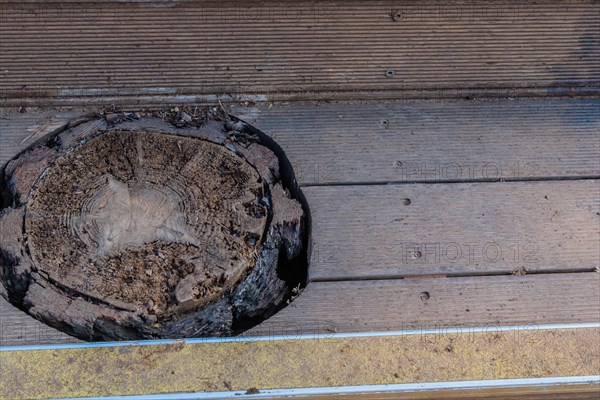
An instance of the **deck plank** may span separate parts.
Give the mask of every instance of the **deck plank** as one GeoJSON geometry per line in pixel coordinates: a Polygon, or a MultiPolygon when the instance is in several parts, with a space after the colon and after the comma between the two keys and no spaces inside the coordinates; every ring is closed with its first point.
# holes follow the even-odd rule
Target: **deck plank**
{"type": "MultiPolygon", "coordinates": [[[[273,137],[286,152],[302,185],[319,185],[345,183],[428,182],[522,180],[572,177],[600,177],[600,139],[600,100],[596,99],[512,100],[489,101],[354,103],[285,104],[230,107],[230,111],[273,137]]],[[[0,165],[54,127],[86,112],[45,110],[23,113],[5,111],[0,121],[0,165]]]]}
{"type": "Polygon", "coordinates": [[[233,100],[346,99],[477,96],[548,95],[579,93],[597,94],[600,84],[597,71],[600,55],[596,34],[598,29],[597,10],[595,1],[537,1],[515,2],[496,1],[445,4],[435,0],[392,3],[382,0],[365,3],[357,0],[344,2],[286,1],[254,1],[241,7],[238,1],[137,1],[133,2],[111,1],[21,2],[3,0],[1,4],[0,45],[0,98],[5,105],[162,104],[169,102],[214,102],[217,96],[233,100]]]}
{"type": "Polygon", "coordinates": [[[0,297],[0,346],[41,344],[72,343],[80,342],[79,340],[44,324],[34,319],[24,312],[16,308],[6,301],[4,298],[0,297]]]}
{"type": "MultiPolygon", "coordinates": [[[[263,323],[243,334],[248,336],[267,335],[286,335],[313,334],[325,336],[335,332],[358,332],[404,330],[415,331],[432,330],[443,333],[446,328],[460,327],[464,328],[487,327],[492,331],[500,326],[533,326],[545,324],[598,322],[600,314],[600,300],[598,293],[600,273],[586,273],[444,278],[432,278],[338,282],[313,282],[287,307],[263,323]]],[[[0,321],[3,327],[0,333],[0,345],[19,345],[53,343],[66,343],[78,341],[35,320],[0,298],[0,321]]]]}
{"type": "Polygon", "coordinates": [[[600,185],[598,180],[569,180],[564,181],[383,185],[351,186],[317,186],[303,188],[311,211],[313,249],[309,274],[312,280],[384,279],[416,275],[442,274],[447,275],[471,275],[525,271],[548,272],[593,270],[600,265],[600,185]]]}
{"type": "Polygon", "coordinates": [[[297,104],[268,107],[233,107],[231,112],[270,135],[281,145],[292,162],[302,184],[306,185],[339,183],[420,182],[437,182],[487,180],[513,180],[567,177],[600,176],[598,157],[600,153],[600,100],[595,99],[512,100],[486,101],[426,102],[297,104]]]}
{"type": "Polygon", "coordinates": [[[592,272],[589,273],[447,278],[435,278],[341,282],[313,282],[287,307],[263,323],[245,334],[252,335],[279,335],[318,334],[323,335],[334,332],[358,332],[400,330],[420,331],[429,329],[440,332],[452,327],[488,327],[492,332],[496,327],[513,325],[534,326],[541,324],[598,322],[600,315],[600,298],[598,294],[600,274],[592,272]]]}
{"type": "Polygon", "coordinates": [[[70,120],[85,113],[78,111],[58,111],[48,110],[46,111],[41,111],[22,113],[15,111],[3,112],[0,118],[0,165],[4,165],[9,160],[15,156],[21,151],[46,135],[65,126],[70,120]]]}

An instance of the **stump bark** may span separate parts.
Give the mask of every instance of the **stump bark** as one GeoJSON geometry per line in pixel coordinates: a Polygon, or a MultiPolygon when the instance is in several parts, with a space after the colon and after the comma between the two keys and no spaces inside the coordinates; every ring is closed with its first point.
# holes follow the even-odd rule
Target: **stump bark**
{"type": "Polygon", "coordinates": [[[10,302],[41,321],[84,340],[109,340],[234,335],[271,315],[291,299],[294,288],[305,283],[307,263],[307,210],[289,164],[278,147],[263,134],[241,121],[223,114],[207,113],[200,119],[178,112],[162,112],[151,115],[124,113],[93,118],[43,140],[8,163],[3,170],[3,208],[0,214],[0,252],[2,293],[10,302]]]}

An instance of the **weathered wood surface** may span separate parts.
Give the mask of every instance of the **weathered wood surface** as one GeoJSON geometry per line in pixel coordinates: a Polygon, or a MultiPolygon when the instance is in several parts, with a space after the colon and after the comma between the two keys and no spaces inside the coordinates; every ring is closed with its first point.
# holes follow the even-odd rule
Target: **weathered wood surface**
{"type": "MultiPolygon", "coordinates": [[[[600,129],[600,99],[538,99],[513,101],[396,102],[384,103],[313,104],[233,106],[230,111],[274,138],[283,149],[293,165],[300,183],[304,185],[347,183],[438,182],[589,177],[600,177],[598,133],[600,129]]],[[[78,111],[5,112],[0,121],[0,165],[39,138],[77,116],[86,113],[78,111]]]]}
{"type": "MultiPolygon", "coordinates": [[[[488,162],[507,170],[533,162],[539,168],[527,170],[530,176],[509,172],[500,177],[509,180],[559,178],[569,179],[598,177],[600,170],[598,162],[598,100],[551,99],[488,102],[459,101],[447,103],[305,104],[246,107],[237,105],[231,111],[274,137],[290,158],[299,175],[313,215],[313,255],[310,277],[315,280],[294,304],[323,286],[325,292],[345,282],[321,283],[315,281],[395,277],[436,274],[459,275],[537,271],[588,271],[600,265],[598,243],[598,182],[592,179],[536,182],[496,182],[414,184],[398,178],[398,161],[420,162],[442,168],[473,163],[483,169],[488,162]],[[403,183],[395,185],[326,186],[330,184],[348,184],[389,181],[403,183]],[[491,263],[485,257],[495,260],[498,245],[504,258],[491,263]],[[331,159],[339,168],[331,170],[331,159]],[[387,129],[381,124],[388,119],[387,129]],[[458,247],[462,253],[456,260],[458,247]]],[[[89,110],[72,111],[4,112],[0,122],[0,155],[2,164],[39,138],[89,110]]],[[[55,343],[72,339],[37,322],[1,300],[2,344],[55,343]]],[[[597,285],[576,302],[581,309],[565,320],[555,305],[574,302],[550,295],[543,301],[550,312],[544,322],[597,320],[597,285]]],[[[378,318],[379,309],[374,308],[359,315],[379,320],[380,326],[370,323],[365,328],[354,326],[339,329],[394,329],[399,323],[378,318]]],[[[522,316],[501,319],[508,324],[538,318],[541,310],[522,300],[522,316]]],[[[369,282],[359,282],[372,299],[385,298],[386,287],[369,282]]],[[[484,305],[502,298],[502,290],[511,291],[503,285],[474,301],[484,305]]],[[[545,279],[546,275],[530,277],[480,277],[477,287],[486,287],[487,279],[545,279]]],[[[423,170],[424,181],[443,181],[445,176],[423,170]]],[[[303,321],[315,305],[311,302],[310,307],[285,322],[303,321]]],[[[473,318],[473,323],[493,323],[490,319],[473,318]]],[[[283,318],[293,310],[290,306],[275,318],[283,318]]],[[[347,299],[342,294],[348,291],[335,291],[343,304],[347,299]]],[[[465,180],[483,180],[481,175],[466,176],[465,180]]],[[[539,294],[554,292],[541,284],[539,294]]],[[[397,313],[401,316],[412,311],[406,307],[397,313]]],[[[465,312],[462,321],[469,321],[470,312],[465,312]]],[[[447,324],[460,324],[460,316],[447,324]]],[[[393,286],[410,280],[393,280],[393,286]]],[[[598,275],[570,275],[593,278],[598,275]]],[[[441,282],[461,282],[455,278],[441,282]]],[[[429,291],[425,285],[418,292],[429,291]]],[[[422,173],[413,169],[405,173],[422,173]]]]}
{"type": "Polygon", "coordinates": [[[366,281],[316,282],[309,284],[305,290],[294,302],[262,324],[245,333],[249,335],[269,335],[276,334],[293,335],[320,333],[401,330],[419,331],[430,329],[442,333],[449,327],[488,327],[493,331],[497,326],[513,325],[526,326],[555,323],[597,322],[600,311],[600,298],[598,294],[600,273],[584,273],[530,275],[526,276],[500,276],[445,278],[428,278],[366,281]]]}
{"type": "MultiPolygon", "coordinates": [[[[428,278],[345,282],[313,282],[287,307],[244,335],[287,335],[292,338],[300,334],[329,335],[336,332],[351,332],[400,330],[421,331],[430,329],[444,334],[446,328],[459,327],[488,327],[491,332],[499,326],[536,326],[540,324],[593,322],[597,321],[600,310],[600,300],[598,293],[600,273],[585,273],[445,278],[428,278]]],[[[42,324],[16,309],[0,298],[0,319],[2,326],[0,345],[11,345],[76,342],[76,340],[42,324]]]]}
{"type": "Polygon", "coordinates": [[[340,99],[537,95],[581,93],[597,94],[600,84],[597,68],[599,57],[597,2],[564,0],[558,3],[545,0],[536,2],[498,1],[450,4],[433,0],[416,3],[395,3],[381,0],[373,2],[258,1],[242,4],[237,1],[192,2],[188,1],[154,1],[128,2],[116,1],[18,2],[3,0],[0,9],[0,65],[0,99],[4,105],[94,104],[190,102],[214,102],[218,95],[225,100],[340,99]]]}
{"type": "MultiPolygon", "coordinates": [[[[314,221],[313,240],[316,244],[310,273],[312,279],[351,279],[359,277],[392,277],[426,274],[453,274],[509,272],[525,269],[536,271],[589,270],[600,265],[600,249],[598,227],[599,190],[597,180],[398,185],[334,187],[305,187],[314,221]],[[403,206],[405,199],[410,199],[410,205],[403,206]],[[414,257],[419,250],[422,257],[414,257]]],[[[337,111],[331,106],[308,107],[320,113],[318,119],[305,124],[304,113],[295,112],[295,107],[277,107],[261,111],[263,121],[275,121],[265,128],[284,148],[305,185],[315,184],[326,174],[331,174],[328,183],[350,183],[377,179],[379,153],[389,160],[380,162],[393,168],[394,150],[423,163],[422,170],[406,170],[406,178],[414,172],[436,180],[436,175],[423,170],[437,168],[440,173],[457,171],[454,167],[472,162],[491,174],[515,166],[538,165],[532,178],[553,177],[570,178],[596,176],[600,173],[598,127],[591,112],[597,107],[597,101],[560,100],[543,113],[535,112],[542,101],[525,102],[525,112],[516,117],[510,112],[519,109],[510,102],[477,103],[478,115],[484,120],[493,113],[496,124],[487,125],[488,132],[474,135],[477,128],[486,125],[474,116],[470,117],[474,124],[469,132],[457,135],[457,143],[451,142],[451,132],[441,123],[426,139],[413,142],[412,152],[400,144],[392,147],[377,139],[380,132],[376,129],[358,136],[355,131],[348,132],[352,124],[333,125],[324,117],[337,111]],[[501,114],[512,115],[519,132],[510,135],[496,134],[498,141],[492,141],[491,128],[501,131],[501,114]],[[570,117],[578,122],[574,125],[586,128],[570,136],[567,128],[551,129],[570,117]],[[485,142],[472,155],[469,151],[480,136],[485,142]],[[341,164],[344,168],[331,169],[327,155],[341,164]],[[375,146],[375,151],[365,151],[359,146],[375,146]],[[556,121],[545,117],[552,113],[557,114],[556,121]],[[538,121],[545,130],[530,126],[538,121]],[[438,154],[441,158],[427,157],[428,152],[438,154]],[[527,120],[527,115],[539,115],[532,121],[527,120]],[[348,164],[355,159],[355,168],[348,164]]],[[[52,117],[47,113],[14,114],[0,121],[3,162],[47,131],[41,128],[48,119],[58,125],[75,114],[62,112],[52,117]],[[24,140],[38,130],[39,134],[24,140]]],[[[418,103],[407,106],[416,108],[414,126],[429,116],[441,117],[430,110],[442,110],[441,104],[418,103]]],[[[449,108],[460,114],[466,102],[450,103],[449,108]]],[[[339,105],[344,113],[359,106],[339,105]]],[[[466,111],[449,128],[457,128],[466,111]]],[[[381,180],[394,178],[383,171],[381,180]]],[[[365,105],[370,110],[380,106],[365,105]]]]}
{"type": "Polygon", "coordinates": [[[33,318],[24,312],[16,308],[5,300],[4,298],[0,297],[0,346],[17,345],[44,344],[59,343],[72,343],[79,342],[79,340],[44,324],[33,318]]]}
{"type": "Polygon", "coordinates": [[[67,125],[69,121],[78,117],[84,114],[84,112],[78,111],[40,111],[36,112],[20,113],[16,111],[3,112],[0,118],[0,165],[3,165],[20,152],[34,143],[41,138],[48,134],[61,131],[67,125]]]}
{"type": "Polygon", "coordinates": [[[521,180],[545,178],[600,176],[598,157],[600,153],[600,99],[536,99],[532,100],[463,101],[447,102],[334,103],[300,104],[247,107],[233,106],[231,112],[274,137],[286,152],[304,185],[347,183],[427,182],[487,180],[521,180]]]}
{"type": "Polygon", "coordinates": [[[364,278],[379,279],[432,274],[462,275],[518,272],[522,270],[539,272],[590,271],[600,265],[600,182],[596,180],[567,180],[563,181],[385,185],[304,187],[303,191],[307,198],[313,221],[313,249],[309,274],[312,280],[348,280],[364,278]]]}

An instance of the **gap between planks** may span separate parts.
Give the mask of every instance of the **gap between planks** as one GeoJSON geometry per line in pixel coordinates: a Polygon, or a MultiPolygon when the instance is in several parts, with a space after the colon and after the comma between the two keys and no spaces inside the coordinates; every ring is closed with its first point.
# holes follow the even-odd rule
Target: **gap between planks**
{"type": "Polygon", "coordinates": [[[429,181],[425,180],[405,181],[370,182],[353,182],[347,183],[343,182],[327,183],[321,183],[299,184],[301,188],[319,187],[330,186],[366,186],[389,185],[402,185],[425,184],[444,184],[467,183],[485,183],[508,182],[548,181],[563,181],[586,180],[596,180],[600,179],[600,175],[592,175],[588,176],[576,176],[554,177],[543,176],[532,178],[534,177],[511,178],[499,178],[464,180],[429,181]]]}
{"type": "Polygon", "coordinates": [[[582,268],[580,269],[557,269],[540,271],[524,270],[517,270],[510,272],[492,272],[488,273],[482,272],[473,272],[442,274],[431,274],[409,275],[404,276],[396,275],[383,275],[379,276],[375,275],[371,275],[363,277],[353,277],[353,279],[333,277],[321,277],[311,278],[309,282],[331,282],[354,281],[367,281],[390,280],[413,280],[439,278],[452,278],[475,277],[485,277],[518,275],[537,275],[560,274],[567,273],[572,274],[581,273],[598,272],[598,268],[582,268]]]}

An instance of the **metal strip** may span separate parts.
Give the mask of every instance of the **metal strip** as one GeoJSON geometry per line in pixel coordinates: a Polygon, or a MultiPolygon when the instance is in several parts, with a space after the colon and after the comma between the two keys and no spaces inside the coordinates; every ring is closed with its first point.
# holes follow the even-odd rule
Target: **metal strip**
{"type": "MultiPolygon", "coordinates": [[[[394,392],[405,392],[450,389],[475,389],[498,388],[575,384],[600,384],[600,374],[590,376],[576,376],[541,378],[486,380],[447,382],[435,382],[400,384],[374,385],[330,387],[264,390],[257,394],[247,394],[242,391],[179,393],[174,393],[150,395],[69,398],[69,400],[116,400],[120,399],[133,400],[185,400],[200,399],[204,400],[213,399],[231,398],[242,399],[247,398],[286,397],[318,395],[371,393],[394,392]]],[[[64,398],[54,400],[68,400],[64,398]]]]}
{"type": "Polygon", "coordinates": [[[155,341],[120,343],[92,343],[72,346],[68,349],[51,349],[32,351],[5,351],[0,353],[3,372],[0,382],[0,398],[22,398],[37,399],[102,397],[144,399],[166,398],[164,394],[177,398],[213,398],[258,393],[251,396],[301,395],[334,391],[382,391],[433,390],[444,382],[452,388],[459,387],[465,382],[477,382],[476,388],[496,382],[501,385],[522,384],[578,384],[573,389],[554,387],[561,392],[596,390],[597,384],[579,384],[579,380],[595,382],[600,371],[600,349],[597,345],[600,335],[600,323],[569,325],[543,325],[439,329],[415,331],[367,333],[330,335],[326,337],[303,336],[301,341],[286,337],[196,339],[192,341],[155,341]]]}
{"type": "Polygon", "coordinates": [[[0,346],[0,352],[46,350],[74,349],[93,348],[139,346],[168,345],[185,343],[191,344],[270,341],[299,340],[310,340],[328,338],[336,339],[370,337],[405,336],[415,335],[456,334],[486,333],[520,331],[534,331],[568,329],[600,328],[600,322],[592,322],[588,323],[556,324],[500,326],[453,328],[422,329],[393,331],[336,333],[330,333],[326,332],[310,334],[288,335],[258,336],[216,337],[150,340],[128,341],[98,342],[55,344],[12,346],[0,346]]]}

